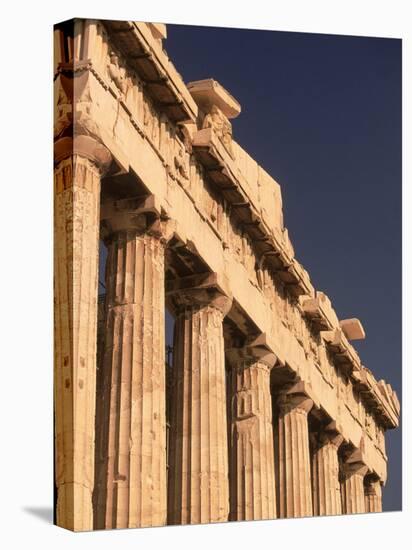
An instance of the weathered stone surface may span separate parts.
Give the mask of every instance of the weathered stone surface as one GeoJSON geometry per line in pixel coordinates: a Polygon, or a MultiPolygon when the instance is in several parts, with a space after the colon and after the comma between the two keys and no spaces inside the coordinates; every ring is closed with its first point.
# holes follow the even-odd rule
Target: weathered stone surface
{"type": "Polygon", "coordinates": [[[339,320],[327,295],[315,289],[306,270],[298,261],[283,218],[281,187],[235,140],[230,120],[241,112],[239,103],[214,79],[185,84],[164,49],[167,27],[158,23],[74,19],[55,27],[55,354],[56,478],[58,489],[58,524],[75,530],[108,527],[165,524],[166,507],[164,348],[164,286],[166,281],[168,304],[177,313],[171,413],[168,513],[169,523],[201,523],[226,520],[240,518],[281,517],[339,513],[336,442],[343,439],[342,493],[344,514],[379,508],[380,489],[388,474],[384,432],[399,425],[400,403],[392,387],[365,367],[350,341],[365,336],[358,319],[339,320]],[[97,248],[100,216],[101,236],[110,240],[106,305],[100,308],[106,333],[99,336],[97,397],[96,390],[97,248]],[[229,439],[226,421],[225,350],[229,365],[230,420],[229,439]],[[333,431],[311,433],[313,456],[309,457],[309,427],[326,425],[333,419],[333,431]],[[271,468],[271,430],[275,427],[275,465],[271,468]],[[276,473],[278,506],[273,498],[271,470],[276,473]],[[269,396],[276,402],[272,424],[269,396]],[[91,502],[94,481],[94,520],[91,502]]]}
{"type": "MultiPolygon", "coordinates": [[[[223,222],[226,218],[226,214],[220,215],[218,205],[210,203],[210,217],[203,214],[204,207],[208,202],[201,191],[205,184],[194,161],[186,184],[176,179],[177,186],[167,179],[167,165],[178,143],[178,138],[171,128],[172,124],[154,110],[148,117],[147,124],[143,122],[144,106],[149,100],[148,94],[143,94],[141,85],[137,81],[130,89],[124,101],[120,99],[120,109],[112,94],[107,94],[97,77],[104,79],[98,70],[105,53],[109,54],[109,37],[103,39],[103,33],[96,32],[102,39],[96,43],[94,72],[90,81],[90,94],[94,100],[95,118],[99,121],[104,139],[125,169],[131,167],[159,199],[162,206],[171,218],[178,221],[183,231],[213,272],[224,272],[232,282],[232,291],[236,300],[252,319],[262,332],[266,332],[278,357],[283,361],[288,357],[288,363],[299,372],[299,376],[318,387],[317,392],[324,396],[328,414],[334,419],[338,414],[336,389],[323,381],[322,376],[313,370],[308,360],[305,339],[302,343],[294,332],[295,324],[286,330],[284,320],[271,315],[273,300],[262,299],[261,293],[252,282],[257,277],[253,270],[255,250],[245,256],[234,253],[236,249],[245,249],[237,243],[238,239],[226,240],[225,234],[232,230],[233,220],[229,219],[229,228],[223,222]],[[116,139],[111,138],[115,126],[116,139]],[[230,248],[225,252],[226,243],[230,248]]],[[[262,228],[279,253],[283,263],[296,262],[287,251],[289,246],[276,227],[270,228],[265,221],[264,210],[271,208],[266,197],[270,196],[269,186],[279,187],[270,177],[254,179],[258,171],[253,168],[253,160],[243,156],[237,161],[238,146],[232,142],[237,162],[232,162],[227,152],[228,163],[220,174],[230,181],[238,182],[236,189],[245,189],[243,201],[251,206],[237,207],[237,211],[252,212],[252,219],[246,232],[262,228]],[[254,204],[260,197],[260,203],[255,215],[254,204]]],[[[303,291],[310,293],[310,285],[304,282],[304,272],[296,264],[288,267],[287,277],[297,280],[303,291]]],[[[356,424],[337,419],[345,431],[345,438],[355,440],[356,424]]],[[[143,32],[144,25],[136,24],[130,32],[130,39],[137,42],[140,32],[150,44],[150,37],[143,32]]],[[[170,69],[168,77],[180,96],[184,95],[184,85],[170,69]]],[[[362,365],[347,340],[344,345],[349,347],[346,357],[358,370],[362,365]]],[[[154,66],[161,62],[167,67],[166,60],[153,40],[154,66]]],[[[376,455],[373,467],[382,474],[385,468],[384,461],[376,455]]],[[[228,209],[235,210],[228,192],[224,191],[228,209]]],[[[184,108],[193,112],[191,101],[185,99],[184,108]]],[[[108,29],[121,28],[121,23],[110,23],[108,29]]],[[[391,415],[389,422],[396,423],[396,418],[391,415]]],[[[126,57],[119,61],[126,66],[126,57]]],[[[156,92],[151,84],[148,89],[156,92]]],[[[215,177],[212,170],[208,176],[215,177]]],[[[226,149],[222,146],[222,156],[226,149]]]]}
{"type": "Polygon", "coordinates": [[[56,467],[57,503],[57,521],[59,525],[76,531],[93,529],[92,496],[94,477],[94,425],[96,369],[97,283],[97,268],[99,221],[100,179],[103,171],[110,161],[110,154],[103,148],[105,159],[99,164],[79,154],[61,155],[60,160],[54,171],[55,222],[54,229],[55,340],[54,379],[56,467]]]}
{"type": "Polygon", "coordinates": [[[229,512],[228,455],[226,406],[225,365],[222,319],[230,307],[231,300],[217,291],[211,297],[204,289],[190,289],[173,295],[176,316],[174,346],[170,460],[168,491],[168,524],[192,524],[228,521],[229,512]]]}

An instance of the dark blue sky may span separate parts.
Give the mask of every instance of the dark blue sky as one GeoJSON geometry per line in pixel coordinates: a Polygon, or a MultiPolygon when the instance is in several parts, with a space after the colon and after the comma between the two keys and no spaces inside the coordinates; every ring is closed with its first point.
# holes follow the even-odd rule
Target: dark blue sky
{"type": "MultiPolygon", "coordinates": [[[[401,40],[215,28],[169,24],[165,49],[185,81],[214,77],[242,104],[242,114],[232,122],[234,138],[280,183],[282,189],[285,220],[298,259],[308,271],[316,288],[328,294],[340,319],[359,317],[367,333],[366,341],[354,343],[365,366],[372,370],[377,379],[383,378],[390,382],[401,400],[401,74],[401,40]]],[[[401,429],[387,433],[387,451],[389,458],[388,482],[384,492],[384,510],[401,510],[401,429]]]]}

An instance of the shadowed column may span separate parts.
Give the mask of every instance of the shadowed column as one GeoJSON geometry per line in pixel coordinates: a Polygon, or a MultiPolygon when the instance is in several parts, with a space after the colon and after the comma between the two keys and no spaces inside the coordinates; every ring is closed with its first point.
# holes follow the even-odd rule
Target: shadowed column
{"type": "Polygon", "coordinates": [[[108,255],[106,271],[107,311],[102,387],[102,418],[97,418],[97,433],[99,437],[99,447],[97,455],[96,498],[96,528],[122,528],[164,525],[166,521],[166,437],[165,398],[165,348],[164,261],[165,245],[157,221],[158,214],[149,197],[144,205],[133,205],[133,201],[118,201],[111,212],[103,211],[105,240],[108,246],[108,255]]]}
{"type": "Polygon", "coordinates": [[[229,508],[228,473],[228,459],[223,319],[231,306],[231,300],[221,289],[214,275],[191,278],[182,284],[193,288],[172,289],[170,293],[176,315],[174,341],[173,376],[169,467],[168,524],[191,524],[228,521],[229,508]]]}
{"type": "Polygon", "coordinates": [[[314,515],[338,515],[342,513],[339,473],[338,449],[344,439],[336,430],[333,422],[318,433],[313,435],[314,442],[313,446],[312,465],[313,507],[313,511],[314,515]]]}
{"type": "Polygon", "coordinates": [[[364,479],[365,476],[368,471],[368,467],[361,461],[361,454],[359,451],[355,451],[347,457],[341,466],[341,473],[342,479],[341,483],[342,501],[342,513],[344,514],[365,513],[365,502],[364,479]]]}
{"type": "Polygon", "coordinates": [[[92,495],[94,480],[94,416],[95,412],[98,260],[100,180],[111,161],[110,152],[103,146],[89,136],[64,137],[55,143],[54,197],[54,284],[55,288],[54,377],[55,423],[57,506],[57,525],[76,531],[93,529],[92,495]]]}
{"type": "Polygon", "coordinates": [[[365,511],[373,513],[376,512],[382,512],[382,488],[381,483],[379,479],[374,479],[370,478],[365,480],[365,484],[364,488],[365,494],[365,511]]]}
{"type": "Polygon", "coordinates": [[[230,482],[230,520],[272,519],[276,517],[276,502],[274,456],[272,418],[272,407],[270,389],[270,371],[277,359],[265,343],[265,338],[262,334],[251,344],[240,349],[231,349],[226,352],[231,367],[229,372],[230,420],[230,462],[229,466],[230,482]]]}
{"type": "Polygon", "coordinates": [[[282,393],[278,399],[279,414],[278,425],[278,473],[279,515],[281,518],[313,516],[309,440],[307,416],[313,405],[313,401],[302,393],[294,393],[292,388],[291,393],[282,393]]]}

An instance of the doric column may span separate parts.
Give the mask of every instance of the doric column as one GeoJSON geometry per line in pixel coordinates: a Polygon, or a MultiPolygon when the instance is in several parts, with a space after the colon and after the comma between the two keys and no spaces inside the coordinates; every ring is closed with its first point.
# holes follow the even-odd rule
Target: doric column
{"type": "Polygon", "coordinates": [[[261,335],[251,344],[240,349],[232,349],[225,352],[230,364],[229,377],[230,444],[229,448],[230,510],[230,520],[246,520],[271,519],[276,518],[276,503],[272,411],[270,387],[270,371],[277,359],[265,343],[265,336],[261,335]]]}
{"type": "Polygon", "coordinates": [[[364,490],[365,492],[365,512],[382,512],[382,488],[380,480],[370,478],[365,480],[364,490]]]}
{"type": "Polygon", "coordinates": [[[313,512],[312,505],[311,471],[308,426],[308,414],[314,402],[302,393],[295,393],[293,389],[288,393],[282,393],[278,399],[279,414],[277,434],[278,438],[278,488],[279,516],[282,518],[312,516],[313,512]]]}
{"type": "Polygon", "coordinates": [[[365,513],[365,503],[364,478],[369,468],[361,461],[361,456],[359,451],[356,451],[348,457],[347,456],[341,466],[341,475],[342,479],[341,483],[342,501],[342,513],[344,514],[365,513]]]}
{"type": "Polygon", "coordinates": [[[165,245],[158,219],[159,213],[152,196],[143,203],[131,200],[120,201],[102,210],[104,236],[108,247],[106,274],[106,308],[107,312],[101,393],[98,397],[103,400],[102,417],[96,419],[96,429],[99,436],[99,447],[97,455],[96,498],[96,528],[126,528],[164,525],[166,521],[166,430],[165,403],[165,328],[164,265],[165,245]]]}
{"type": "Polygon", "coordinates": [[[65,137],[55,143],[54,194],[54,294],[55,298],[54,319],[54,386],[57,505],[57,525],[73,530],[89,530],[93,529],[92,495],[94,480],[94,423],[95,407],[97,303],[100,179],[111,162],[110,152],[103,146],[89,136],[77,136],[73,138],[65,137]]]}
{"type": "Polygon", "coordinates": [[[169,467],[168,524],[190,524],[228,521],[229,510],[227,423],[223,326],[223,319],[231,306],[231,300],[219,284],[215,275],[203,277],[195,277],[181,282],[180,288],[171,288],[169,294],[176,315],[174,339],[173,376],[169,467]]]}
{"type": "Polygon", "coordinates": [[[334,423],[331,423],[319,432],[312,435],[313,446],[312,463],[313,510],[314,515],[338,515],[342,513],[341,498],[339,476],[339,467],[338,450],[344,438],[336,431],[334,423]]]}

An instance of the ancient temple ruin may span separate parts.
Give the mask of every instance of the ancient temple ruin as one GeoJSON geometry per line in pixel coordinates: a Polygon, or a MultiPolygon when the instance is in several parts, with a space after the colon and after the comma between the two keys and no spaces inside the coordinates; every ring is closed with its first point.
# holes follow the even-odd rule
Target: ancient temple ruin
{"type": "Polygon", "coordinates": [[[58,525],[75,530],[103,529],[279,518],[381,511],[381,492],[386,479],[385,431],[399,425],[399,400],[389,384],[376,378],[362,363],[350,341],[366,337],[358,319],[339,320],[327,296],[313,287],[308,274],[298,261],[283,221],[281,187],[235,140],[230,120],[239,115],[242,107],[223,86],[211,78],[185,84],[164,49],[166,30],[163,24],[75,19],[55,26],[54,258],[55,262],[55,470],[58,525]],[[98,302],[99,239],[108,249],[105,302],[98,302]],[[165,308],[174,315],[173,365],[166,367],[165,335],[165,308]]]}

